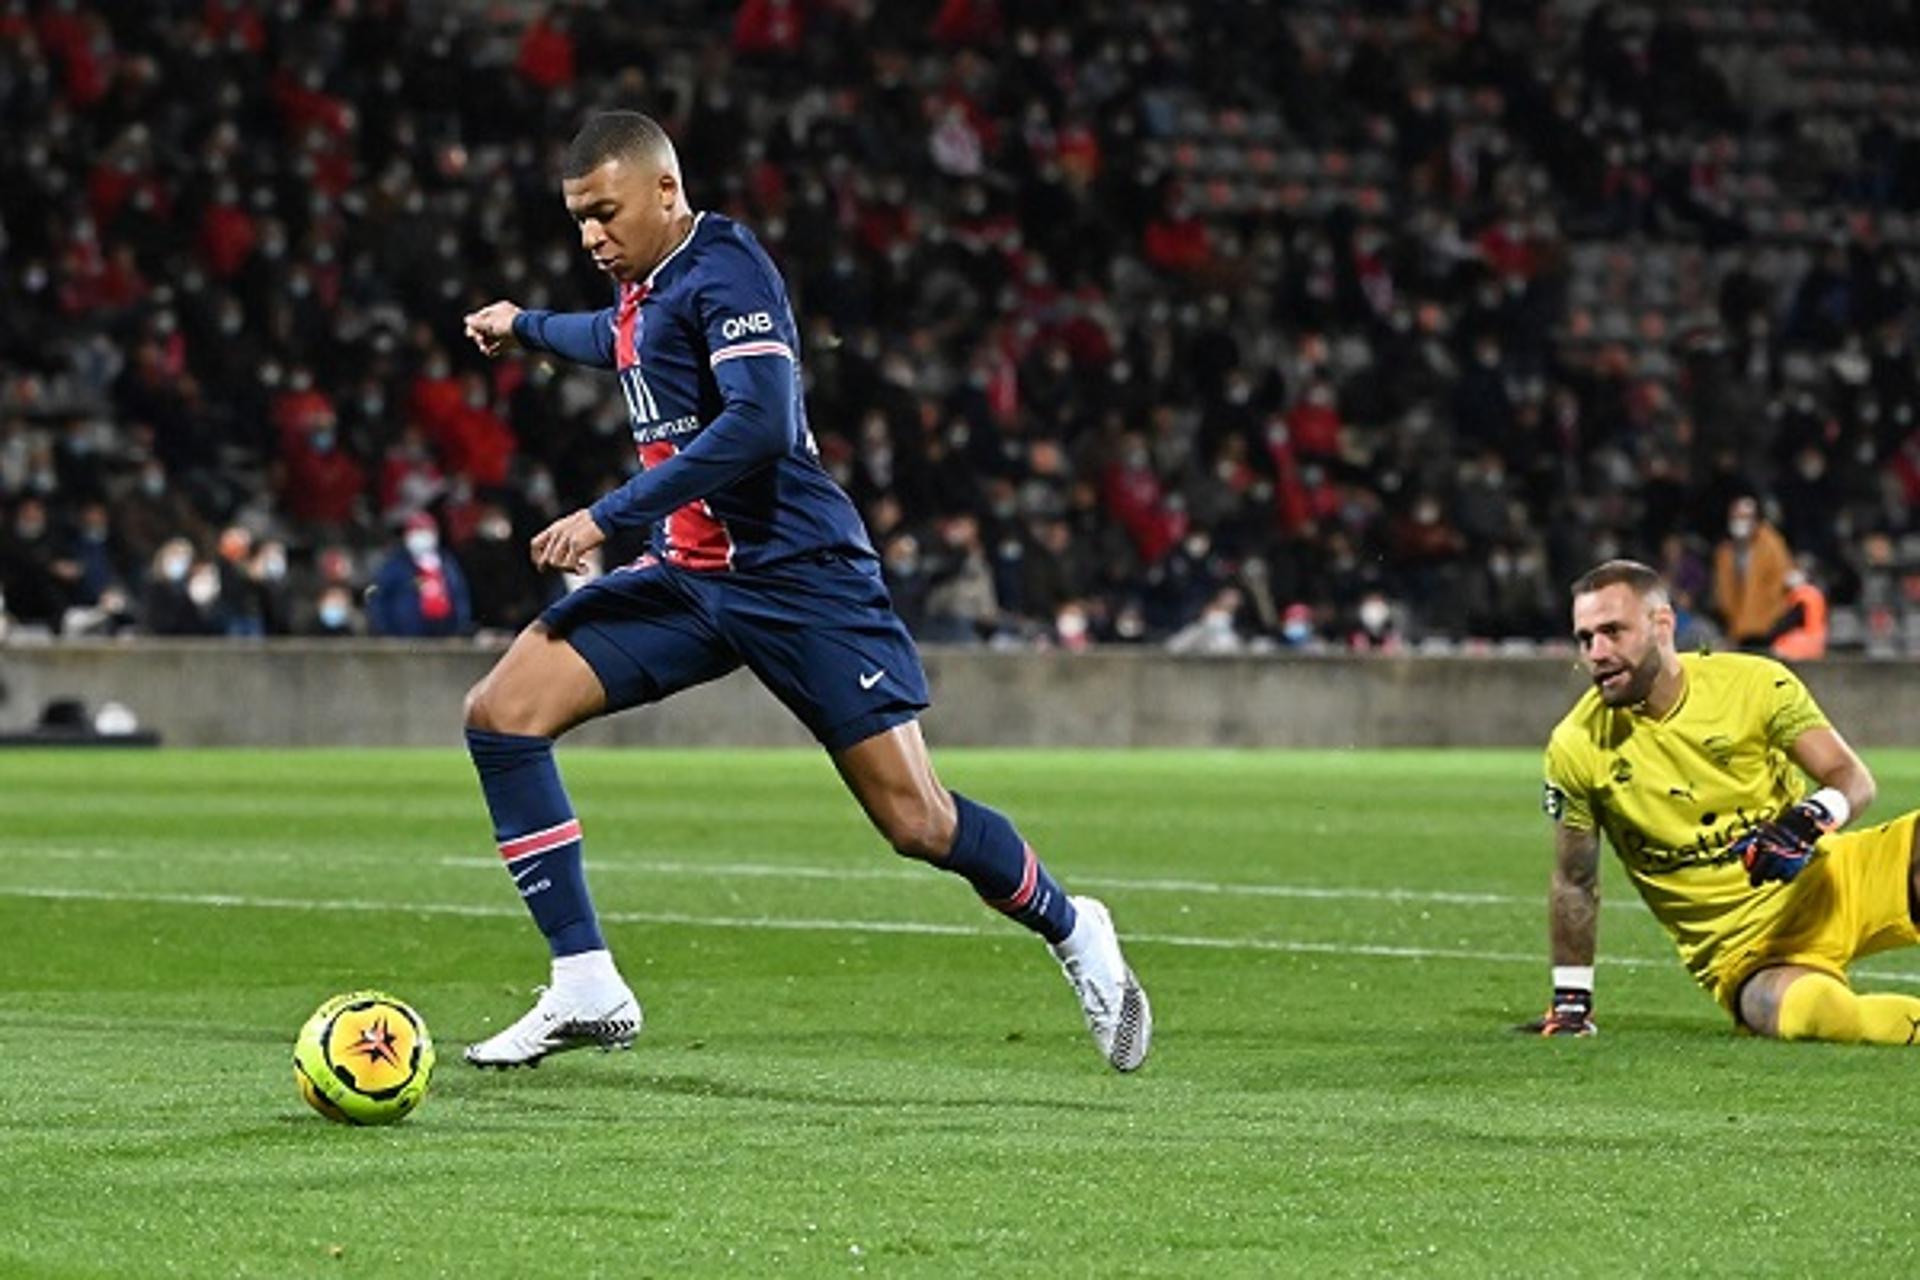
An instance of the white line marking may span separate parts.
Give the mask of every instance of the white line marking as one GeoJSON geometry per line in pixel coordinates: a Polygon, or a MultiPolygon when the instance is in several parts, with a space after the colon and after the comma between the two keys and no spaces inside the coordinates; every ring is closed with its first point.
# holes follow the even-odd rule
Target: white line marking
{"type": "MultiPolygon", "coordinates": [[[[1075,872],[1066,876],[1074,887],[1127,892],[1400,904],[1519,907],[1544,911],[1545,889],[1535,896],[1480,892],[1161,878],[1092,875],[1075,872]]],[[[697,861],[662,859],[595,858],[589,850],[590,874],[645,874],[707,878],[776,879],[852,882],[924,882],[927,867],[881,860],[841,866],[778,863],[697,861]]],[[[243,864],[312,865],[314,855],[271,848],[227,847],[219,850],[183,849],[166,853],[167,860],[243,864]]],[[[65,861],[155,861],[152,852],[94,847],[65,849],[35,848],[32,857],[65,861]]],[[[497,856],[431,855],[431,864],[452,869],[482,869],[492,872],[503,864],[497,856]]],[[[392,856],[327,852],[327,865],[394,866],[392,856]]],[[[1636,898],[1603,900],[1603,909],[1643,911],[1636,898]]],[[[0,853],[10,846],[0,841],[0,853]]]]}
{"type": "MultiPolygon", "coordinates": [[[[61,901],[127,902],[237,909],[413,914],[482,918],[524,918],[524,911],[516,907],[480,904],[394,902],[345,899],[317,900],[222,894],[150,893],[28,886],[0,887],[0,897],[61,901]]],[[[1540,954],[1254,938],[1235,938],[1128,932],[1126,942],[1200,949],[1410,960],[1447,960],[1505,964],[1542,965],[1545,959],[1540,954]]],[[[681,913],[605,912],[599,918],[606,923],[741,929],[760,929],[980,938],[1011,937],[1005,928],[918,922],[758,916],[704,916],[681,913]]],[[[1603,957],[1603,968],[1660,968],[1678,965],[1676,958],[1621,955],[1603,957]]],[[[1877,980],[1920,984],[1920,974],[1860,970],[1856,976],[1877,980]]]]}

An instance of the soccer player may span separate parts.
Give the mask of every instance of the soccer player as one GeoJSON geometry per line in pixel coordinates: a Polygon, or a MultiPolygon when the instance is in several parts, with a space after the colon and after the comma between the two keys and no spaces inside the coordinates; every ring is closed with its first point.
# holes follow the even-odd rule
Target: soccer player
{"type": "Polygon", "coordinates": [[[1666,585],[1654,570],[1635,561],[1613,560],[1593,568],[1572,585],[1573,633],[1593,686],[1553,730],[1545,755],[1544,807],[1557,826],[1549,905],[1553,1000],[1545,1016],[1524,1028],[1548,1035],[1592,1035],[1600,834],[1604,832],[1638,892],[1675,941],[1686,968],[1741,1025],[1758,1034],[1793,1040],[1914,1044],[1920,1033],[1920,997],[1852,991],[1846,969],[1858,957],[1920,941],[1915,922],[1920,890],[1913,811],[1880,826],[1840,832],[1875,799],[1875,780],[1792,671],[1771,658],[1738,654],[1679,655],[1674,642],[1675,617],[1666,585]]]}
{"type": "Polygon", "coordinates": [[[929,700],[920,659],[884,588],[876,554],[855,508],[820,465],[802,401],[799,334],[780,273],[746,227],[688,204],[674,147],[656,121],[634,112],[595,115],[566,150],[562,193],[585,250],[615,284],[616,304],[594,313],[556,314],[497,301],[464,317],[467,335],[490,357],[517,346],[616,371],[643,469],[623,486],[544,528],[530,543],[535,565],[572,571],[614,531],[652,527],[652,553],[572,591],[525,630],[466,699],[466,733],[504,862],[552,950],[552,980],[531,1011],[503,1031],[466,1049],[467,1061],[482,1066],[532,1065],[548,1054],[581,1046],[626,1047],[641,1027],[642,1012],[599,931],[582,870],[581,829],[551,756],[553,738],[590,718],[653,702],[744,665],[812,731],[875,826],[896,851],[963,877],[983,899],[1048,942],[1077,995],[1097,1047],[1115,1069],[1133,1071],[1147,1056],[1152,1022],[1147,998],[1124,959],[1107,909],[1096,899],[1067,896],[1006,816],[940,785],[916,719],[929,700]]]}

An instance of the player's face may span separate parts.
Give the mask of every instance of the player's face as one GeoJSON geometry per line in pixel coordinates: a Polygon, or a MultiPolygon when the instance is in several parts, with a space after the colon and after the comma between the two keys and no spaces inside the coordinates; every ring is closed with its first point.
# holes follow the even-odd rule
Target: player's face
{"type": "Polygon", "coordinates": [[[678,203],[678,184],[673,175],[645,162],[615,158],[582,176],[563,181],[563,196],[569,213],[579,225],[582,246],[600,269],[624,283],[646,277],[668,252],[678,203]]]}
{"type": "Polygon", "coordinates": [[[1603,700],[1608,706],[1633,706],[1648,699],[1673,641],[1673,613],[1669,605],[1644,598],[1624,584],[1615,584],[1576,596],[1573,605],[1574,637],[1587,670],[1603,700]]]}

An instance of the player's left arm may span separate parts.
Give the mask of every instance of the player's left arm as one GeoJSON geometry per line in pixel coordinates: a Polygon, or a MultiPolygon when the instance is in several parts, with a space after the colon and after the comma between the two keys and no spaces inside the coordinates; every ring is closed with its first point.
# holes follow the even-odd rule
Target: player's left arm
{"type": "Polygon", "coordinates": [[[715,369],[726,406],[685,448],[635,475],[591,505],[559,519],[534,538],[531,549],[535,566],[578,572],[584,556],[616,530],[647,527],[680,507],[713,494],[786,453],[792,447],[796,382],[790,361],[759,358],[741,369],[715,369]]]}
{"type": "Polygon", "coordinates": [[[1765,727],[1770,744],[1784,749],[1791,760],[1818,783],[1817,789],[1767,822],[1760,823],[1739,837],[1730,848],[1739,856],[1755,887],[1769,880],[1792,881],[1816,856],[1819,837],[1844,825],[1871,805],[1878,791],[1871,771],[1827,720],[1797,676],[1784,667],[1777,667],[1772,678],[1772,703],[1765,727]]]}
{"type": "Polygon", "coordinates": [[[1831,826],[1837,827],[1862,814],[1873,802],[1877,794],[1877,784],[1869,768],[1836,729],[1826,726],[1807,729],[1798,736],[1788,748],[1789,757],[1820,786],[1809,801],[1826,796],[1824,804],[1833,820],[1831,826]],[[1834,793],[1844,802],[1843,806],[1835,806],[1827,793],[1834,793]]]}

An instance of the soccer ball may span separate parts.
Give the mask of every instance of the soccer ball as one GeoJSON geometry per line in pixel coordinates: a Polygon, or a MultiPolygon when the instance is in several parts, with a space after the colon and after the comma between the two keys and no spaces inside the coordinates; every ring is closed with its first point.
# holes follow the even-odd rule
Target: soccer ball
{"type": "Polygon", "coordinates": [[[322,1003],[299,1031],[293,1058],[295,1080],[302,1097],[320,1114],[341,1124],[380,1125],[396,1122],[411,1112],[425,1095],[436,1056],[425,1023],[409,1005],[383,992],[367,990],[337,995],[322,1003]]]}

